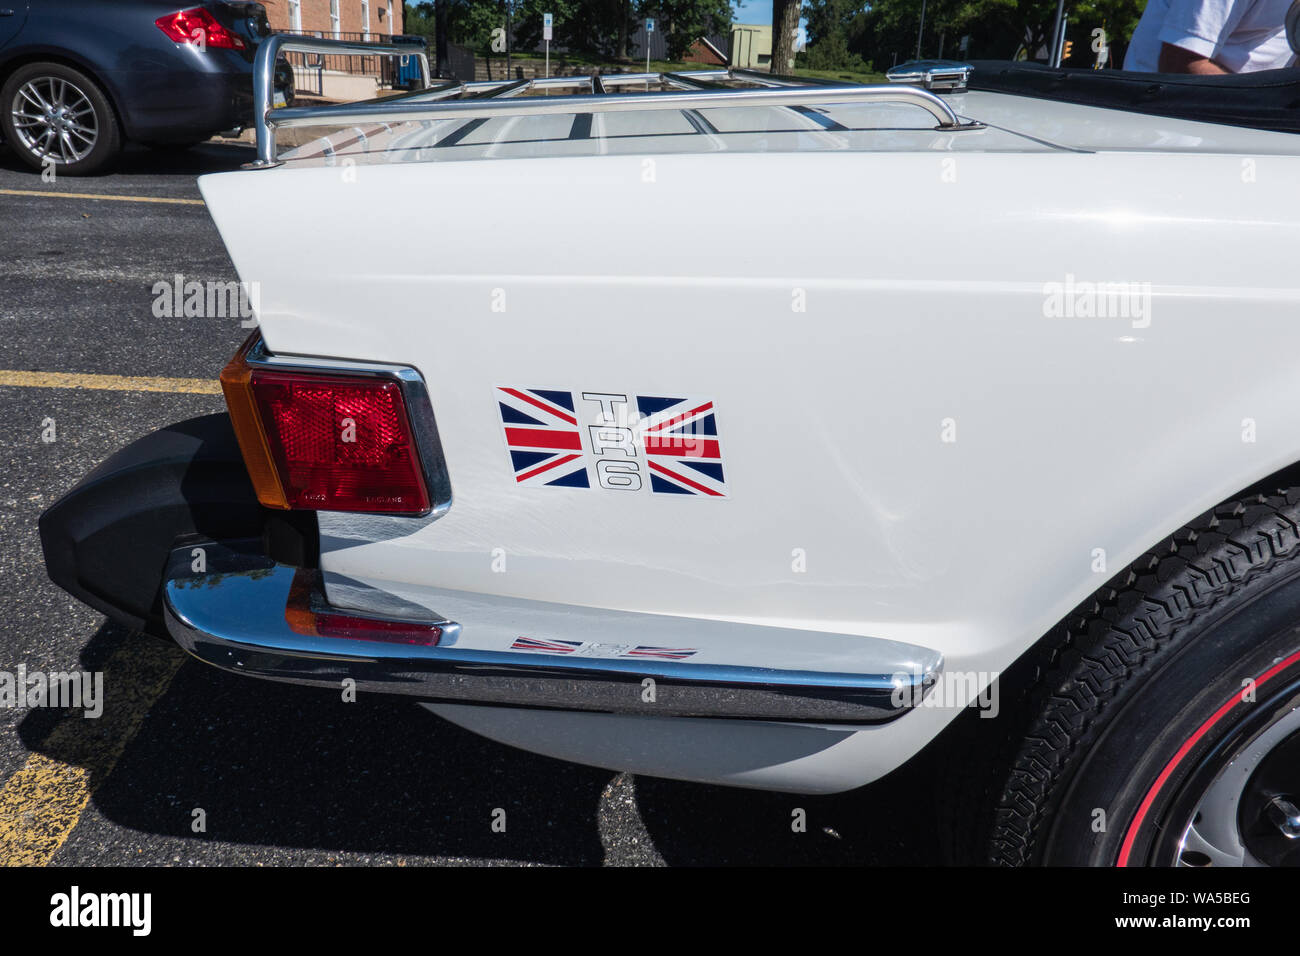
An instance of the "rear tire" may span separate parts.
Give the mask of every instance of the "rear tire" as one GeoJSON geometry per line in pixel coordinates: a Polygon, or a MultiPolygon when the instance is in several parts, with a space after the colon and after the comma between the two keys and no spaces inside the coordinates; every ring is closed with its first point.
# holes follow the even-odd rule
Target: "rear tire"
{"type": "Polygon", "coordinates": [[[1037,674],[1010,718],[1017,731],[989,796],[987,862],[1004,865],[1300,865],[1300,838],[1287,837],[1278,807],[1300,807],[1300,507],[1300,488],[1290,488],[1222,504],[1148,553],[1054,631],[1031,669],[1037,674]]]}
{"type": "Polygon", "coordinates": [[[58,63],[41,62],[22,65],[0,86],[0,125],[6,141],[25,164],[38,171],[51,165],[56,175],[82,176],[101,171],[115,161],[121,151],[121,134],[116,115],[101,87],[87,75],[71,67],[58,63]]]}

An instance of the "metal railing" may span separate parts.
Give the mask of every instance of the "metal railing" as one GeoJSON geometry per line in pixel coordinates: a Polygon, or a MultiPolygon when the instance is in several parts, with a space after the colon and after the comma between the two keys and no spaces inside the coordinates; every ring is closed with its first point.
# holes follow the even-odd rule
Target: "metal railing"
{"type": "MultiPolygon", "coordinates": [[[[953,131],[981,129],[983,125],[961,119],[942,98],[922,88],[900,85],[851,85],[784,77],[738,69],[616,74],[524,80],[453,82],[430,88],[427,58],[422,60],[423,89],[373,100],[325,106],[272,108],[273,66],[280,50],[354,52],[357,45],[276,35],[259,47],[255,72],[255,118],[259,158],[249,167],[264,168],[279,165],[275,144],[276,129],[451,119],[465,120],[506,116],[602,113],[632,111],[713,109],[726,106],[804,108],[820,104],[889,103],[919,107],[933,116],[938,130],[953,131]],[[577,88],[587,90],[581,95],[521,97],[522,92],[577,88]],[[647,92],[623,93],[610,90],[630,85],[646,87],[647,92]],[[648,92],[651,83],[677,88],[667,92],[648,92]],[[757,83],[759,88],[726,87],[725,82],[757,83]],[[458,96],[469,97],[455,102],[445,101],[458,96]]],[[[410,55],[410,48],[376,44],[391,55],[410,55]]]]}
{"type": "MultiPolygon", "coordinates": [[[[403,81],[403,73],[394,62],[393,57],[372,53],[368,56],[358,56],[353,53],[306,52],[297,49],[283,54],[294,72],[294,85],[299,91],[325,95],[324,73],[344,73],[358,77],[374,77],[384,85],[397,86],[403,81]]],[[[313,33],[301,30],[276,30],[277,35],[294,36],[299,39],[332,40],[372,47],[378,44],[401,44],[412,47],[411,52],[424,51],[426,43],[425,37],[409,34],[344,33],[330,34],[318,30],[313,33]]]]}
{"type": "Polygon", "coordinates": [[[274,111],[274,77],[275,65],[280,55],[296,52],[344,55],[416,57],[420,68],[421,87],[427,89],[430,83],[431,74],[427,55],[423,49],[407,44],[379,43],[368,42],[360,43],[276,33],[265,39],[259,45],[254,67],[254,119],[258,158],[251,166],[263,167],[277,164],[276,157],[274,111]]]}
{"type": "MultiPolygon", "coordinates": [[[[377,54],[361,55],[294,50],[285,54],[296,76],[314,81],[314,87],[300,84],[297,89],[323,94],[321,76],[325,71],[373,77],[390,84],[397,84],[399,73],[391,57],[377,54]]],[[[320,31],[275,31],[279,34],[303,39],[340,41],[351,44],[361,44],[368,47],[378,44],[404,44],[423,50],[426,46],[425,38],[417,35],[350,32],[331,34],[320,31]]]]}

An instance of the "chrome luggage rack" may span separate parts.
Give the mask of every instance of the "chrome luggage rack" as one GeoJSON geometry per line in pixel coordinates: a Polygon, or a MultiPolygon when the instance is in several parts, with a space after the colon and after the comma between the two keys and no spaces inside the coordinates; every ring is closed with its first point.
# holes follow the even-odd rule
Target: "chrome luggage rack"
{"type": "Polygon", "coordinates": [[[451,82],[431,86],[428,58],[422,50],[398,44],[360,43],[275,34],[259,45],[254,72],[254,104],[258,159],[244,168],[270,168],[279,165],[274,132],[282,128],[340,126],[375,123],[551,114],[581,114],[630,111],[688,110],[728,106],[804,108],[819,104],[898,103],[925,109],[936,120],[936,129],[949,132],[982,129],[984,125],[959,117],[943,99],[923,88],[894,84],[862,85],[777,75],[738,68],[669,72],[602,74],[518,80],[451,82]],[[279,54],[286,52],[382,55],[418,58],[423,89],[354,103],[274,108],[274,67],[279,54]],[[586,93],[520,98],[523,92],[578,89],[586,93]],[[646,86],[646,92],[622,93],[612,91],[626,86],[646,86]],[[675,88],[664,92],[649,92],[651,83],[675,88]],[[757,88],[737,88],[726,83],[747,83],[757,88]]]}

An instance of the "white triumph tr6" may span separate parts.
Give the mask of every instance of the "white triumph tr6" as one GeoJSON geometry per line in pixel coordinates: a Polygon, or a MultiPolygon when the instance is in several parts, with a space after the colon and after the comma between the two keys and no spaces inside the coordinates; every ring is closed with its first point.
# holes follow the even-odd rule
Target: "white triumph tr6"
{"type": "Polygon", "coordinates": [[[219,375],[229,413],[181,422],[123,448],[45,513],[40,528],[50,577],[81,600],[234,675],[402,696],[491,739],[576,762],[685,780],[818,795],[862,787],[934,748],[951,748],[935,785],[954,859],[997,863],[1214,866],[1300,863],[1300,196],[1300,72],[1186,78],[990,62],[906,64],[881,85],[826,84],[734,69],[431,85],[366,103],[272,109],[272,68],[282,51],[410,53],[410,48],[277,36],[258,50],[258,162],[199,182],[241,280],[258,284],[257,329],[219,375]],[[326,126],[329,135],[280,153],[277,129],[326,126]],[[407,242],[361,242],[378,224],[407,242]],[[267,223],[293,224],[292,244],[267,223]]]}

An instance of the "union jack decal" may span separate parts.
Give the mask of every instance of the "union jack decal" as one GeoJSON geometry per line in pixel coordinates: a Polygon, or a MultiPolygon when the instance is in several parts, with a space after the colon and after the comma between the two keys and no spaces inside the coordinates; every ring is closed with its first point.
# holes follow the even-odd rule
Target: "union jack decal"
{"type": "Polygon", "coordinates": [[[728,498],[714,400],[691,395],[674,397],[634,394],[630,392],[550,389],[496,386],[493,390],[516,483],[521,485],[592,489],[606,492],[728,498]]]}
{"type": "Polygon", "coordinates": [[[698,651],[694,649],[657,647],[653,646],[637,646],[625,652],[624,657],[647,657],[670,660],[683,660],[692,656],[698,651]]]}
{"type": "Polygon", "coordinates": [[[649,470],[651,490],[656,493],[725,497],[727,493],[722,462],[714,404],[711,400],[644,396],[637,395],[636,400],[640,416],[639,431],[649,470]]]}
{"type": "Polygon", "coordinates": [[[541,640],[528,638],[520,636],[512,644],[510,649],[557,654],[566,654],[571,653],[581,646],[583,642],[556,640],[541,640]]]}
{"type": "Polygon", "coordinates": [[[590,487],[572,391],[497,387],[496,392],[502,424],[517,483],[582,488],[590,487]]]}

